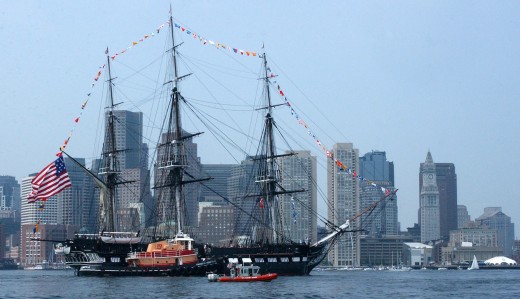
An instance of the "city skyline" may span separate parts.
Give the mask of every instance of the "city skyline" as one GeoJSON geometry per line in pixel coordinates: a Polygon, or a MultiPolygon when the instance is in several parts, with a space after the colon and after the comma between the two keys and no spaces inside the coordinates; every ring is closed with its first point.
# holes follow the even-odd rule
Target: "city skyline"
{"type": "MultiPolygon", "coordinates": [[[[514,150],[519,147],[520,122],[514,112],[519,110],[517,98],[520,93],[514,71],[520,67],[516,54],[520,49],[518,3],[490,3],[482,1],[419,3],[368,3],[332,2],[324,6],[318,6],[266,1],[268,5],[251,3],[245,8],[238,8],[232,1],[195,3],[178,1],[173,5],[174,19],[211,38],[246,48],[260,49],[263,41],[267,53],[275,60],[280,82],[295,105],[329,149],[337,142],[353,142],[362,154],[375,150],[386,151],[388,160],[395,163],[395,186],[398,190],[399,219],[402,231],[417,222],[418,196],[418,166],[424,159],[424,155],[429,149],[438,163],[452,163],[457,167],[458,203],[467,206],[469,214],[476,218],[486,206],[501,206],[514,223],[520,223],[520,203],[511,183],[520,180],[517,170],[520,160],[514,150]],[[311,119],[309,112],[318,112],[311,119]]],[[[96,2],[88,4],[62,2],[55,4],[6,3],[0,12],[4,17],[0,31],[10,43],[0,61],[7,71],[0,97],[4,112],[2,135],[5,142],[0,155],[0,175],[14,175],[19,183],[28,175],[37,171],[54,159],[54,154],[67,136],[97,69],[105,60],[103,53],[107,46],[116,50],[121,49],[143,34],[152,31],[166,20],[170,2],[162,1],[155,7],[137,2],[128,6],[116,1],[109,3],[96,2]],[[30,159],[17,158],[22,150],[30,159]],[[110,26],[96,20],[111,20],[110,26]],[[31,55],[24,53],[29,47],[33,50],[31,55]]],[[[69,145],[70,151],[75,156],[92,159],[96,106],[86,108],[69,145]]],[[[212,143],[201,144],[199,155],[204,163],[236,163],[215,152],[212,143]]],[[[308,145],[318,161],[318,180],[322,190],[326,190],[326,160],[319,147],[308,145]]],[[[203,47],[186,38],[182,47],[191,47],[212,59],[215,49],[203,47]]],[[[251,68],[257,67],[259,62],[236,57],[251,68]]],[[[285,111],[280,111],[281,121],[295,123],[285,111]]],[[[138,56],[154,40],[127,55],[138,56]]],[[[296,125],[295,132],[307,133],[296,125]]],[[[125,61],[115,69],[123,69],[125,61]]],[[[250,89],[245,95],[255,93],[250,89]]]]}

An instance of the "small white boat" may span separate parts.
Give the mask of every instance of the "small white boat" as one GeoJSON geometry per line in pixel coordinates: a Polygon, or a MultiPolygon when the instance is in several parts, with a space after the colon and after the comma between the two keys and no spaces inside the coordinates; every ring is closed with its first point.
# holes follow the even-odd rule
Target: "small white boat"
{"type": "Polygon", "coordinates": [[[388,270],[390,271],[401,272],[406,272],[411,271],[411,267],[399,266],[397,267],[392,267],[388,270]]]}
{"type": "Polygon", "coordinates": [[[210,282],[217,282],[220,277],[220,275],[215,273],[208,273],[207,275],[209,283],[210,282]]]}
{"type": "Polygon", "coordinates": [[[116,232],[112,233],[106,233],[106,232],[101,235],[101,240],[105,243],[117,244],[115,243],[124,244],[135,244],[140,242],[142,238],[142,237],[137,235],[137,233],[116,232]]]}
{"type": "Polygon", "coordinates": [[[474,254],[474,258],[471,265],[468,269],[469,270],[478,270],[479,268],[478,262],[476,257],[474,254]]]}

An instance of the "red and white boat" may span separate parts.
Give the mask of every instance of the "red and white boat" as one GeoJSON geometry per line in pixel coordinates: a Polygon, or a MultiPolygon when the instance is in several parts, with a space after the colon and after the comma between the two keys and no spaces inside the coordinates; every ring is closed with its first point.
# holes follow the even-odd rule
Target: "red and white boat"
{"type": "MultiPolygon", "coordinates": [[[[217,281],[220,282],[251,282],[260,281],[269,282],[278,277],[277,273],[259,274],[260,267],[254,265],[250,263],[245,264],[240,264],[230,263],[230,276],[220,275],[212,273],[208,274],[208,280],[211,282],[217,281]]],[[[243,260],[247,260],[245,257],[243,260]]]]}

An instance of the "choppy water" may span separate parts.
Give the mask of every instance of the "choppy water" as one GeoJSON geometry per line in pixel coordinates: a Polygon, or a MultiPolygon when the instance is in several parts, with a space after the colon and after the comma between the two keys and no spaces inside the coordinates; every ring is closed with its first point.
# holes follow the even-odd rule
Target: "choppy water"
{"type": "Polygon", "coordinates": [[[0,271],[0,298],[177,298],[354,298],[520,298],[520,270],[478,270],[474,271],[456,270],[439,271],[435,270],[413,270],[409,272],[369,271],[313,271],[310,276],[296,277],[281,277],[271,282],[239,283],[223,283],[209,282],[203,277],[77,277],[69,270],[30,271],[26,270],[17,270],[13,271],[0,271]]]}

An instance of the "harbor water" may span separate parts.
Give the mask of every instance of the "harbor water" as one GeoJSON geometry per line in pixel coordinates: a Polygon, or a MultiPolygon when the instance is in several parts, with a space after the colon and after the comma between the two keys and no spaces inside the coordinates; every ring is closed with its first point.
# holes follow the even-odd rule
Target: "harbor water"
{"type": "Polygon", "coordinates": [[[313,271],[310,276],[281,277],[270,282],[234,283],[208,282],[207,277],[75,277],[72,270],[0,270],[0,298],[173,298],[502,298],[520,298],[520,270],[447,270],[443,271],[433,270],[414,270],[407,272],[377,271],[313,271]]]}

